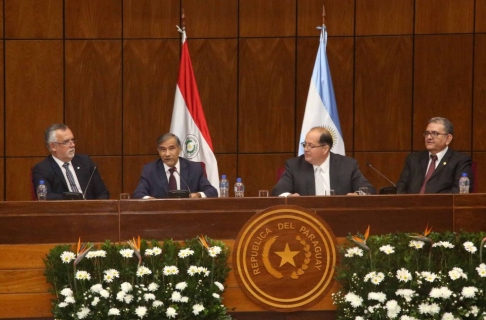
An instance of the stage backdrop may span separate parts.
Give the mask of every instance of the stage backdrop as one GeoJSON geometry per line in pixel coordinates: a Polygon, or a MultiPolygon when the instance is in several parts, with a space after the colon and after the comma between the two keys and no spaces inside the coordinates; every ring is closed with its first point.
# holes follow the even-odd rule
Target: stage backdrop
{"type": "Polygon", "coordinates": [[[312,70],[317,49],[322,6],[326,5],[329,36],[328,54],[347,154],[357,159],[366,177],[378,188],[388,184],[364,165],[369,161],[396,182],[408,152],[424,148],[421,134],[431,116],[444,116],[451,119],[456,127],[452,147],[470,154],[479,166],[479,191],[486,192],[486,4],[486,0],[114,0],[0,0],[0,129],[0,200],[28,200],[32,197],[30,177],[32,166],[48,154],[43,141],[43,132],[50,123],[64,122],[70,126],[79,142],[76,147],[77,153],[91,153],[114,199],[121,192],[133,192],[144,164],[156,158],[156,137],[169,130],[179,64],[180,38],[175,26],[180,23],[181,8],[185,9],[189,47],[201,97],[221,174],[227,174],[231,184],[240,176],[247,187],[247,195],[256,195],[259,189],[271,189],[276,179],[276,172],[286,159],[295,155],[312,70]]]}

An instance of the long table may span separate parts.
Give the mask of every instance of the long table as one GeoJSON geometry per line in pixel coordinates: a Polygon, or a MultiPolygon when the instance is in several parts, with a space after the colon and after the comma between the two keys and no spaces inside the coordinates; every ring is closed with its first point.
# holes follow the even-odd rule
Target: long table
{"type": "MultiPolygon", "coordinates": [[[[257,212],[276,205],[297,205],[314,211],[328,223],[340,242],[350,233],[363,232],[370,224],[372,235],[399,231],[404,232],[420,232],[429,224],[436,231],[486,231],[486,194],[465,195],[396,195],[276,198],[171,199],[159,200],[55,201],[49,202],[0,202],[0,319],[50,319],[50,295],[43,276],[43,257],[55,244],[74,243],[80,236],[84,241],[103,242],[108,239],[115,242],[122,242],[137,235],[149,239],[165,239],[184,240],[203,233],[214,239],[223,240],[231,247],[242,226],[257,212]]],[[[227,307],[234,310],[233,314],[236,319],[275,319],[279,320],[314,319],[334,319],[335,315],[330,293],[326,294],[321,300],[306,311],[287,313],[270,312],[253,303],[238,286],[235,276],[231,271],[227,282],[228,286],[224,301],[227,307]]]]}

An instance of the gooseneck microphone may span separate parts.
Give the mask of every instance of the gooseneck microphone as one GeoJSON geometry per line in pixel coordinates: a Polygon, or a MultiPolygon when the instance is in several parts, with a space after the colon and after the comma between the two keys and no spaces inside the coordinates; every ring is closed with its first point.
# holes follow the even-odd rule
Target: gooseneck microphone
{"type": "Polygon", "coordinates": [[[191,190],[188,185],[182,177],[178,171],[176,167],[172,168],[174,169],[174,173],[175,171],[179,176],[181,181],[184,183],[188,190],[190,194],[192,193],[191,190]]]}
{"type": "Polygon", "coordinates": [[[366,165],[371,168],[385,179],[389,182],[395,187],[397,187],[396,184],[389,179],[383,174],[375,168],[372,166],[370,162],[367,162],[366,165]]]}
{"type": "Polygon", "coordinates": [[[97,170],[97,166],[95,166],[90,177],[84,192],[83,195],[83,199],[86,200],[86,197],[85,197],[91,181],[96,170],[97,170]]]}

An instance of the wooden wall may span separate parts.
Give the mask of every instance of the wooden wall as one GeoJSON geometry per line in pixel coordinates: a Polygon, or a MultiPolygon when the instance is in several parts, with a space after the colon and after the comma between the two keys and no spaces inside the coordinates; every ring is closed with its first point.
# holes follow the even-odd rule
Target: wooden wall
{"type": "Polygon", "coordinates": [[[134,192],[143,165],[156,157],[156,136],[169,130],[179,64],[180,38],[176,30],[182,6],[186,12],[189,47],[206,116],[221,174],[227,174],[232,184],[237,176],[243,178],[249,195],[256,195],[259,189],[271,189],[275,182],[275,173],[286,159],[295,155],[312,70],[317,50],[322,3],[326,5],[329,36],[328,53],[347,153],[358,160],[364,173],[376,187],[386,186],[387,182],[364,166],[368,160],[393,180],[397,180],[405,157],[410,151],[424,149],[421,133],[431,116],[446,116],[456,125],[453,148],[470,153],[479,166],[479,191],[486,192],[486,128],[483,124],[486,113],[486,0],[0,0],[0,162],[0,200],[31,200],[30,168],[48,154],[43,142],[43,132],[50,123],[64,122],[70,126],[78,139],[77,152],[92,154],[113,197],[117,198],[120,192],[134,192]]]}

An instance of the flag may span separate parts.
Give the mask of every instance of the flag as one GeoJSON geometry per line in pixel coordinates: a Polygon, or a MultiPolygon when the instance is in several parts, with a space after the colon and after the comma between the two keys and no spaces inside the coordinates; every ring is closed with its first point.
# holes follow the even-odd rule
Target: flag
{"type": "Polygon", "coordinates": [[[180,138],[182,145],[182,156],[191,161],[203,163],[209,182],[219,191],[219,175],[217,163],[214,153],[211,139],[207,125],[199,95],[186,40],[186,35],[184,30],[178,29],[182,34],[182,52],[179,73],[171,122],[170,132],[176,135],[180,138]]]}
{"type": "Polygon", "coordinates": [[[329,130],[333,138],[333,147],[331,151],[338,154],[345,155],[345,149],[338,114],[329,66],[326,54],[327,38],[327,32],[325,26],[323,26],[320,37],[320,43],[309,88],[299,145],[299,156],[303,154],[304,150],[301,143],[305,141],[306,134],[314,127],[323,127],[329,130]]]}

